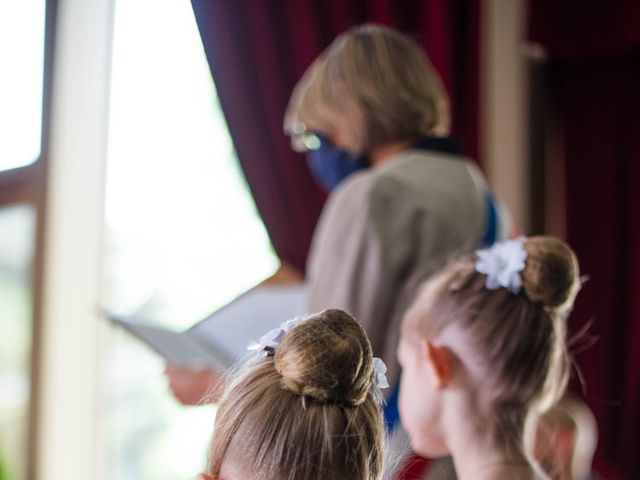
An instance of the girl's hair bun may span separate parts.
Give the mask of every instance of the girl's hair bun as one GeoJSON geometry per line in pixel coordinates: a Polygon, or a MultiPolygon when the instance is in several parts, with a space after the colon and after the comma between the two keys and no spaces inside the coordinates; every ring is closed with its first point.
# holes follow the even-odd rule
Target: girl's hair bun
{"type": "Polygon", "coordinates": [[[373,368],[371,347],[368,338],[360,325],[353,317],[341,310],[335,309],[327,309],[308,318],[287,332],[275,353],[274,362],[275,367],[282,377],[281,382],[282,387],[297,394],[308,396],[320,402],[334,402],[354,406],[361,404],[366,398],[371,386],[373,368]]]}
{"type": "Polygon", "coordinates": [[[528,256],[526,263],[526,267],[522,273],[523,286],[527,296],[531,301],[543,304],[547,310],[562,314],[569,313],[580,287],[579,268],[576,256],[572,249],[565,243],[557,238],[549,236],[535,236],[526,238],[525,246],[528,256]]]}

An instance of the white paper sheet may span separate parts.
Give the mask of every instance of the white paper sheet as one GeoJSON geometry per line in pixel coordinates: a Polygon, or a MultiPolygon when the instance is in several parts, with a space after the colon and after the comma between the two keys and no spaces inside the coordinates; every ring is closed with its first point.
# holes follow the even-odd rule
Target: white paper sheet
{"type": "Polygon", "coordinates": [[[150,325],[138,318],[132,317],[123,318],[106,313],[106,316],[115,324],[121,326],[145,343],[171,363],[177,366],[193,368],[213,368],[225,370],[246,355],[247,346],[268,331],[276,327],[285,321],[305,313],[307,288],[305,284],[260,286],[249,291],[196,324],[185,332],[179,332],[155,325],[150,325]]]}

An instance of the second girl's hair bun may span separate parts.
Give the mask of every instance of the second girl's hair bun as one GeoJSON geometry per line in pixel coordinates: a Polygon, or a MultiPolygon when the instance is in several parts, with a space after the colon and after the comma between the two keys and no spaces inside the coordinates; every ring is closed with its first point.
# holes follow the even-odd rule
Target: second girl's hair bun
{"type": "Polygon", "coordinates": [[[548,310],[560,313],[567,313],[572,307],[580,286],[580,282],[578,262],[574,252],[566,243],[554,237],[548,236],[534,236],[526,239],[525,246],[528,256],[526,263],[526,267],[522,273],[523,286],[527,296],[531,301],[543,304],[548,310]]]}
{"type": "Polygon", "coordinates": [[[274,362],[275,368],[280,374],[282,387],[299,395],[308,396],[320,402],[333,402],[356,406],[365,401],[371,386],[373,367],[371,346],[367,337],[359,323],[346,312],[336,309],[329,309],[313,315],[287,332],[275,353],[274,362]]]}

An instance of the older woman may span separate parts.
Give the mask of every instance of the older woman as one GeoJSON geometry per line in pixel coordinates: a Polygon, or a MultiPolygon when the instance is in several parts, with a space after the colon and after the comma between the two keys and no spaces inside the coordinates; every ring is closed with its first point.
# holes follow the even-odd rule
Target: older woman
{"type": "Polygon", "coordinates": [[[364,326],[375,350],[389,366],[391,379],[397,382],[399,371],[395,356],[400,320],[417,288],[436,268],[453,255],[470,251],[501,236],[496,210],[483,176],[473,163],[461,156],[456,144],[445,136],[449,130],[449,103],[439,78],[421,49],[409,38],[391,29],[366,24],[343,33],[309,68],[294,90],[285,118],[285,131],[290,135],[294,149],[307,151],[310,167],[320,183],[331,192],[315,232],[308,264],[308,278],[311,288],[308,310],[313,311],[333,306],[349,310],[364,326]]]}

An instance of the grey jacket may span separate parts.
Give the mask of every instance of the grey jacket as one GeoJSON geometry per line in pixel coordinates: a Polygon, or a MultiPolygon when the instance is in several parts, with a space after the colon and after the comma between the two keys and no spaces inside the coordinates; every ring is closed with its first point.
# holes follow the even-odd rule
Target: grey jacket
{"type": "Polygon", "coordinates": [[[396,355],[400,324],[404,313],[424,280],[451,257],[475,250],[485,233],[487,214],[486,183],[478,168],[464,157],[421,150],[407,150],[379,165],[351,175],[330,195],[313,238],[308,265],[308,278],[310,282],[309,312],[334,307],[346,310],[362,323],[370,338],[375,355],[380,357],[387,363],[389,380],[393,386],[398,379],[399,371],[396,355]]]}

